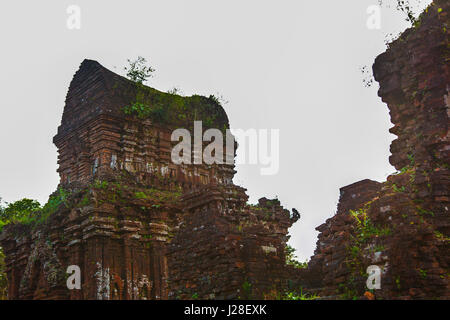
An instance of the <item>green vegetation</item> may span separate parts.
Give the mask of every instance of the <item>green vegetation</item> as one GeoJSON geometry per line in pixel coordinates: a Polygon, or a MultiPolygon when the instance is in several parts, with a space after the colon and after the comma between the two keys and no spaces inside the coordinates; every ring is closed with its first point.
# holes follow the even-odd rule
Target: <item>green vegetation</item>
{"type": "Polygon", "coordinates": [[[136,102],[130,106],[126,106],[123,108],[123,112],[128,115],[136,115],[139,119],[143,119],[150,118],[158,122],[167,122],[167,108],[165,108],[161,105],[158,105],[153,108],[140,102],[136,102]]]}
{"type": "Polygon", "coordinates": [[[88,191],[87,190],[85,194],[78,205],[79,207],[83,207],[89,205],[90,201],[90,196],[88,191]]]}
{"type": "Polygon", "coordinates": [[[219,95],[211,95],[207,97],[196,95],[186,97],[179,95],[180,90],[171,90],[168,92],[162,92],[153,88],[148,87],[143,84],[152,74],[154,70],[150,67],[145,65],[147,60],[139,56],[135,61],[127,60],[130,66],[126,69],[128,78],[134,82],[134,85],[126,88],[122,93],[129,103],[121,109],[125,115],[135,116],[140,119],[150,119],[156,122],[163,123],[169,123],[175,125],[182,125],[186,127],[193,124],[193,121],[203,121],[204,126],[217,128],[222,131],[228,128],[228,120],[224,111],[221,107],[222,103],[227,103],[223,97],[219,95]]]}
{"type": "Polygon", "coordinates": [[[445,236],[440,232],[436,230],[437,231],[434,231],[435,236],[438,240],[447,242],[450,241],[450,238],[445,236]]]}
{"type": "Polygon", "coordinates": [[[0,232],[4,226],[11,223],[28,223],[32,221],[35,217],[37,211],[41,209],[41,205],[38,201],[24,198],[24,199],[9,204],[4,208],[0,206],[0,232]]]}
{"type": "Polygon", "coordinates": [[[414,166],[415,162],[415,159],[413,154],[411,153],[412,154],[408,154],[407,157],[410,162],[410,165],[413,166],[414,166]]]}
{"type": "MultiPolygon", "coordinates": [[[[19,224],[35,226],[40,224],[46,222],[49,217],[58,209],[61,204],[67,204],[68,193],[64,189],[59,189],[55,194],[51,196],[46,204],[42,208],[38,201],[25,198],[12,203],[6,203],[6,206],[3,206],[0,199],[0,233],[6,225],[13,224],[19,224]]],[[[4,259],[5,257],[1,247],[0,248],[0,300],[3,300],[7,298],[7,278],[5,272],[5,263],[4,259]]]]}
{"type": "MultiPolygon", "coordinates": [[[[420,4],[422,0],[409,1],[411,0],[395,0],[394,3],[396,3],[396,9],[401,12],[405,15],[405,20],[409,22],[413,25],[417,25],[418,21],[419,20],[415,16],[414,10],[412,2],[413,2],[417,3],[415,4],[416,6],[420,4]]],[[[388,1],[384,0],[380,0],[378,1],[380,5],[384,5],[382,4],[390,1],[388,1]]],[[[389,4],[387,4],[387,7],[389,7],[389,4]]]]}
{"type": "Polygon", "coordinates": [[[401,192],[405,192],[406,190],[405,186],[398,187],[395,183],[392,186],[392,190],[393,188],[394,192],[400,193],[401,192]]]}
{"type": "Polygon", "coordinates": [[[420,274],[423,279],[427,278],[427,271],[419,268],[419,270],[418,270],[420,274]]]}
{"type": "Polygon", "coordinates": [[[199,298],[199,297],[198,293],[194,293],[191,297],[191,299],[195,300],[199,298]]]}
{"type": "Polygon", "coordinates": [[[417,210],[417,213],[421,216],[428,215],[432,217],[434,217],[434,213],[431,211],[424,209],[421,207],[420,206],[416,206],[417,210]]]}
{"type": "Polygon", "coordinates": [[[362,208],[358,210],[350,210],[349,212],[354,220],[354,224],[353,227],[354,233],[351,237],[351,244],[347,247],[348,253],[347,260],[346,262],[351,272],[349,279],[346,284],[340,284],[338,291],[344,299],[356,299],[362,295],[361,288],[358,287],[359,280],[362,279],[367,278],[364,261],[365,253],[381,251],[385,249],[383,245],[379,244],[373,244],[371,241],[378,238],[377,242],[381,241],[383,236],[389,235],[391,232],[390,228],[376,226],[371,220],[368,215],[368,211],[370,208],[370,201],[362,208]]]}
{"type": "Polygon", "coordinates": [[[242,295],[238,298],[241,299],[251,299],[252,295],[252,284],[247,280],[243,282],[241,288],[241,293],[242,295]]]}
{"type": "Polygon", "coordinates": [[[5,207],[0,206],[0,232],[6,224],[20,224],[36,226],[37,225],[46,222],[51,215],[63,204],[68,207],[68,199],[69,193],[63,189],[61,187],[55,194],[51,196],[46,204],[42,208],[38,201],[24,198],[24,199],[9,204],[5,207]]]}
{"type": "Polygon", "coordinates": [[[141,84],[146,81],[151,77],[153,76],[152,73],[156,70],[151,67],[152,66],[147,66],[147,61],[144,57],[138,56],[137,59],[133,60],[127,59],[127,61],[129,65],[126,67],[124,67],[124,69],[127,73],[126,74],[127,78],[137,83],[141,84]]]}
{"type": "MultiPolygon", "coordinates": [[[[145,189],[142,191],[138,191],[134,193],[134,197],[137,199],[152,199],[157,200],[163,202],[174,202],[178,201],[179,197],[181,196],[181,192],[177,191],[168,191],[160,190],[153,188],[148,188],[150,189],[145,189]]],[[[161,205],[154,205],[152,206],[157,208],[161,205]]]]}
{"type": "Polygon", "coordinates": [[[395,283],[398,290],[402,289],[401,288],[401,283],[400,278],[398,275],[395,279],[395,283]]]}
{"type": "Polygon", "coordinates": [[[295,248],[289,245],[286,245],[285,250],[286,260],[286,264],[294,266],[295,268],[304,269],[308,267],[308,263],[307,261],[303,262],[299,262],[297,259],[297,257],[295,254],[295,248]]]}
{"type": "Polygon", "coordinates": [[[315,300],[319,298],[321,298],[317,295],[313,294],[310,295],[310,294],[303,293],[303,289],[301,287],[300,292],[287,292],[282,298],[282,300],[315,300]]]}
{"type": "Polygon", "coordinates": [[[105,181],[95,180],[91,186],[95,188],[100,189],[106,190],[107,189],[109,185],[108,181],[105,181]]]}
{"type": "Polygon", "coordinates": [[[356,222],[356,228],[355,226],[356,235],[353,237],[357,244],[363,244],[367,242],[371,237],[388,235],[392,232],[388,227],[380,228],[376,227],[371,221],[367,214],[368,207],[364,209],[360,209],[355,211],[350,209],[350,213],[356,222]]]}
{"type": "Polygon", "coordinates": [[[137,83],[130,99],[130,104],[123,107],[122,110],[124,114],[136,117],[140,119],[149,119],[161,123],[169,123],[175,125],[193,125],[193,121],[202,121],[204,126],[217,128],[221,130],[228,128],[228,121],[225,113],[221,105],[221,99],[213,95],[207,97],[196,95],[185,97],[175,94],[162,92],[144,85],[137,83]]]}
{"type": "Polygon", "coordinates": [[[355,279],[352,277],[349,281],[348,285],[342,283],[338,285],[338,290],[341,294],[341,298],[347,300],[358,300],[358,298],[360,295],[358,294],[358,290],[355,289],[355,283],[354,285],[355,279]]]}
{"type": "MultiPolygon", "coordinates": [[[[175,191],[160,190],[155,188],[148,188],[128,186],[119,182],[112,182],[96,180],[91,184],[91,188],[95,189],[97,196],[95,201],[97,206],[104,203],[117,204],[125,204],[130,197],[137,200],[148,200],[152,208],[158,208],[165,204],[172,204],[177,202],[182,193],[181,187],[175,191]]],[[[90,203],[90,197],[89,193],[86,193],[78,205],[82,203],[90,203]]],[[[139,208],[144,211],[148,208],[139,203],[139,208]]]]}
{"type": "Polygon", "coordinates": [[[147,199],[148,197],[144,192],[140,191],[135,193],[135,198],[140,199],[147,199]]]}

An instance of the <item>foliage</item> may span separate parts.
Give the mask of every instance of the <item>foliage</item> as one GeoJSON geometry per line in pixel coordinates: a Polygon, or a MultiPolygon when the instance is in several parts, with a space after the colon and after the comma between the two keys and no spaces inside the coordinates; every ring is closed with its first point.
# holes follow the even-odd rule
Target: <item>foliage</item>
{"type": "Polygon", "coordinates": [[[251,299],[252,295],[252,284],[247,280],[243,282],[241,287],[241,296],[238,298],[241,299],[251,299]]]}
{"type": "Polygon", "coordinates": [[[70,193],[62,188],[59,188],[57,192],[49,198],[48,202],[44,205],[40,213],[35,220],[36,223],[42,223],[46,221],[51,215],[57,211],[59,207],[63,204],[67,207],[69,206],[68,202],[68,198],[70,194],[70,193]]]}
{"type": "MultiPolygon", "coordinates": [[[[411,24],[415,24],[417,21],[417,17],[416,19],[415,15],[412,2],[416,2],[415,6],[417,6],[423,1],[419,0],[412,1],[408,0],[395,0],[396,9],[402,12],[405,16],[405,20],[411,23],[411,24]]],[[[382,5],[386,3],[387,2],[389,2],[385,0],[378,0],[379,4],[382,5]]]]}
{"type": "Polygon", "coordinates": [[[140,119],[150,119],[156,122],[165,123],[169,122],[174,125],[186,126],[186,124],[201,120],[206,127],[215,127],[221,129],[228,126],[226,114],[221,106],[220,100],[214,96],[207,97],[196,95],[185,97],[172,93],[165,93],[143,85],[137,85],[134,99],[130,100],[130,105],[124,106],[121,110],[127,115],[134,115],[140,119]]]}
{"type": "Polygon", "coordinates": [[[294,266],[296,268],[303,269],[307,268],[308,264],[308,262],[307,261],[303,262],[299,262],[297,259],[297,255],[296,257],[295,252],[296,249],[289,245],[286,245],[285,250],[286,260],[286,264],[294,266]]]}
{"type": "Polygon", "coordinates": [[[405,186],[398,187],[395,183],[392,186],[392,190],[393,188],[394,192],[400,193],[401,192],[405,192],[406,190],[405,186]]]}
{"type": "Polygon", "coordinates": [[[180,95],[180,91],[176,89],[168,92],[162,92],[156,89],[146,86],[141,83],[135,83],[134,86],[125,89],[124,93],[129,104],[122,107],[123,114],[132,115],[140,119],[150,119],[155,122],[164,123],[169,123],[172,125],[187,128],[192,125],[194,121],[203,121],[204,126],[209,127],[214,127],[224,131],[228,126],[228,119],[225,112],[222,107],[222,103],[226,103],[223,98],[212,95],[208,97],[198,95],[194,95],[187,97],[180,95]]]}
{"type": "Polygon", "coordinates": [[[42,208],[38,201],[25,198],[16,202],[7,204],[6,208],[0,207],[0,232],[4,226],[10,224],[15,224],[36,225],[44,222],[59,208],[62,203],[68,206],[68,201],[69,193],[63,189],[61,187],[55,194],[51,196],[46,204],[42,208]]]}
{"type": "Polygon", "coordinates": [[[220,105],[228,104],[230,102],[224,98],[222,94],[216,93],[218,94],[213,94],[209,96],[209,99],[213,101],[217,104],[220,105]]]}
{"type": "Polygon", "coordinates": [[[346,262],[351,272],[349,278],[346,283],[340,283],[338,290],[344,299],[356,299],[361,296],[360,292],[361,288],[359,284],[361,280],[367,277],[366,271],[364,265],[365,252],[368,248],[372,252],[384,250],[384,246],[378,243],[379,244],[368,246],[374,239],[380,239],[377,241],[381,241],[383,236],[389,235],[391,233],[391,229],[387,227],[381,227],[377,226],[373,223],[368,215],[368,211],[370,208],[370,201],[364,207],[358,210],[350,210],[349,213],[354,220],[353,228],[354,233],[351,237],[351,244],[347,247],[348,253],[346,262]]]}
{"type": "Polygon", "coordinates": [[[183,95],[183,93],[181,89],[177,87],[173,87],[173,88],[168,90],[167,92],[168,94],[177,95],[183,95]]]}
{"type": "Polygon", "coordinates": [[[367,208],[365,209],[360,209],[355,211],[350,209],[351,216],[355,219],[356,223],[356,229],[355,227],[356,234],[355,239],[357,243],[361,244],[366,242],[370,238],[374,236],[379,236],[386,235],[390,234],[390,228],[379,228],[374,225],[371,221],[367,214],[367,208]]]}
{"type": "Polygon", "coordinates": [[[283,300],[315,300],[321,297],[315,294],[311,294],[303,293],[303,289],[301,287],[300,292],[287,292],[282,299],[283,300]]]}
{"type": "MultiPolygon", "coordinates": [[[[396,10],[402,12],[405,16],[405,20],[415,26],[418,26],[419,22],[419,18],[416,18],[415,7],[418,7],[423,0],[416,0],[412,1],[408,0],[393,0],[396,10]],[[415,5],[412,5],[412,2],[415,2],[415,5]]],[[[372,72],[367,65],[360,68],[363,78],[363,83],[365,87],[371,87],[374,83],[374,78],[372,72]]],[[[402,33],[395,34],[391,33],[386,35],[385,44],[389,47],[391,43],[395,40],[399,38],[402,33]]],[[[390,7],[391,0],[378,0],[379,5],[382,6],[390,7]]]]}
{"type": "Polygon", "coordinates": [[[41,205],[38,201],[24,198],[24,199],[17,201],[13,203],[9,203],[5,208],[0,207],[0,231],[6,225],[12,223],[27,223],[31,221],[35,216],[36,212],[41,209],[41,205]]]}
{"type": "Polygon", "coordinates": [[[149,79],[147,78],[153,77],[152,73],[156,70],[149,66],[146,65],[147,61],[146,59],[138,55],[137,59],[133,60],[127,59],[127,61],[129,65],[128,67],[124,67],[124,69],[127,73],[126,74],[127,78],[131,80],[140,84],[141,84],[149,79]]]}
{"type": "Polygon", "coordinates": [[[150,118],[156,121],[161,122],[165,122],[167,119],[167,109],[162,106],[163,105],[158,105],[152,108],[148,105],[139,102],[135,102],[134,104],[127,106],[123,107],[123,112],[128,115],[136,114],[139,119],[143,119],[150,118]]]}
{"type": "Polygon", "coordinates": [[[163,202],[174,202],[178,201],[179,197],[181,196],[181,192],[160,190],[153,188],[148,188],[150,189],[146,189],[142,192],[136,192],[135,195],[138,199],[154,199],[163,202]]]}
{"type": "Polygon", "coordinates": [[[420,274],[420,275],[423,279],[427,278],[427,271],[419,268],[418,270],[420,274]]]}
{"type": "Polygon", "coordinates": [[[194,293],[191,297],[191,299],[195,300],[199,298],[198,293],[194,293]]]}

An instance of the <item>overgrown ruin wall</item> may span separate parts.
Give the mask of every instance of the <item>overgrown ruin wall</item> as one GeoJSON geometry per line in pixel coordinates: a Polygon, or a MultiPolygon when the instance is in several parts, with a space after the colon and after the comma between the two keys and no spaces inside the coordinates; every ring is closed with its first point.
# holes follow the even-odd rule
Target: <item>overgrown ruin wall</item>
{"type": "Polygon", "coordinates": [[[295,269],[285,264],[285,250],[289,228],[298,218],[280,205],[278,200],[261,199],[257,205],[248,205],[245,189],[233,184],[234,169],[233,165],[176,165],[171,162],[170,151],[175,143],[169,140],[173,129],[182,127],[192,131],[193,120],[202,120],[206,128],[226,129],[229,125],[225,112],[214,99],[199,96],[185,97],[164,93],[129,81],[104,68],[95,61],[85,60],[71,82],[61,125],[54,140],[59,152],[60,187],[52,196],[39,217],[31,223],[6,226],[0,237],[0,241],[5,253],[10,299],[191,299],[276,298],[291,285],[319,295],[324,299],[426,299],[450,299],[449,242],[450,238],[449,201],[450,180],[449,163],[449,90],[448,1],[436,0],[422,16],[417,26],[406,31],[375,62],[373,69],[375,78],[380,84],[379,95],[389,108],[393,127],[390,131],[398,137],[391,145],[390,163],[399,171],[382,183],[364,180],[342,188],[337,213],[316,229],[320,232],[315,253],[306,269],[295,269]],[[66,267],[78,264],[82,272],[82,290],[68,290],[66,286],[66,267]],[[366,289],[367,267],[372,265],[381,267],[381,290],[366,289]],[[123,108],[137,102],[151,107],[146,114],[124,112],[123,108]]]}
{"type": "MultiPolygon", "coordinates": [[[[233,184],[234,165],[174,164],[171,159],[171,149],[177,142],[171,142],[171,132],[177,128],[186,128],[194,137],[193,124],[196,119],[203,121],[203,129],[218,128],[224,132],[229,126],[225,112],[215,99],[198,96],[186,97],[160,92],[120,77],[93,61],[85,60],[71,82],[61,123],[54,140],[59,152],[60,186],[44,208],[40,218],[32,223],[7,226],[0,240],[5,253],[10,299],[166,299],[263,297],[270,292],[282,290],[286,285],[285,249],[288,229],[296,219],[275,200],[262,199],[257,206],[248,205],[245,190],[233,184]],[[81,268],[82,290],[68,290],[66,286],[66,270],[69,265],[76,265],[81,268]]],[[[234,158],[236,144],[230,152],[222,156],[234,158]]]]}
{"type": "Polygon", "coordinates": [[[407,30],[389,46],[388,50],[377,58],[373,67],[375,79],[380,83],[379,95],[388,106],[394,127],[389,130],[398,137],[392,142],[390,162],[398,171],[382,183],[364,180],[342,188],[337,213],[316,229],[320,232],[315,253],[310,262],[307,270],[300,275],[303,283],[323,297],[333,298],[430,299],[450,299],[450,261],[449,254],[450,226],[449,211],[450,207],[449,134],[449,56],[448,28],[450,3],[446,1],[435,1],[423,14],[416,27],[407,30]],[[368,290],[366,286],[367,275],[366,270],[371,264],[381,267],[381,290],[368,290]]]}

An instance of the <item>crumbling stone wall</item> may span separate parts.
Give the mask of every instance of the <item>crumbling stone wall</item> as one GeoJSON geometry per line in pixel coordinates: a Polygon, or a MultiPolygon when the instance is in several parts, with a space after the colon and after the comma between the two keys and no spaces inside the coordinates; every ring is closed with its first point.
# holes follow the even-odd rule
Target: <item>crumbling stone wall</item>
{"type": "Polygon", "coordinates": [[[375,62],[373,70],[380,87],[379,96],[387,103],[394,126],[390,131],[399,137],[392,143],[390,161],[398,171],[382,183],[364,180],[342,188],[336,215],[317,228],[320,233],[315,253],[306,270],[296,270],[285,265],[285,249],[288,228],[299,218],[282,208],[277,200],[261,199],[257,206],[248,205],[244,189],[233,184],[234,167],[230,165],[174,165],[170,160],[170,132],[181,126],[192,131],[193,120],[204,120],[205,127],[228,128],[228,120],[224,111],[213,99],[198,96],[180,97],[135,84],[109,71],[94,61],[85,60],[70,85],[61,125],[54,140],[59,152],[60,191],[52,195],[57,205],[36,223],[8,225],[0,236],[0,242],[4,252],[10,299],[100,299],[275,298],[292,283],[324,298],[450,299],[449,262],[449,194],[450,186],[449,159],[449,94],[448,1],[436,0],[422,16],[418,25],[402,34],[375,62]],[[65,284],[66,267],[73,264],[80,266],[82,273],[82,290],[68,290],[65,284]],[[158,112],[147,118],[123,113],[123,107],[137,101],[151,105],[158,112]],[[381,267],[381,289],[368,293],[366,288],[367,268],[370,264],[381,267]]]}
{"type": "Polygon", "coordinates": [[[285,264],[285,245],[288,239],[287,230],[297,218],[290,217],[289,211],[282,208],[278,200],[260,199],[257,206],[246,205],[247,197],[244,189],[234,186],[216,186],[206,188],[184,196],[183,200],[186,204],[185,217],[181,219],[177,234],[171,243],[169,257],[171,277],[170,287],[171,296],[185,298],[196,297],[203,298],[230,299],[243,298],[248,299],[268,297],[275,292],[283,292],[287,287],[288,273],[285,264]]]}
{"type": "MultiPolygon", "coordinates": [[[[85,60],[71,82],[61,123],[54,141],[59,151],[58,170],[61,180],[59,188],[51,198],[55,208],[41,212],[42,217],[31,223],[8,225],[0,236],[0,241],[5,253],[10,299],[167,299],[264,297],[270,291],[282,289],[287,280],[284,251],[289,227],[297,220],[275,200],[262,199],[258,206],[247,205],[246,190],[233,184],[234,165],[174,164],[171,160],[171,150],[176,142],[171,142],[171,132],[177,128],[185,128],[193,134],[193,121],[202,120],[204,129],[215,128],[224,131],[229,127],[228,119],[223,109],[214,99],[199,96],[185,97],[164,93],[132,82],[113,73],[94,61],[85,60]],[[80,266],[82,285],[81,290],[68,290],[66,283],[66,268],[71,265],[80,266]],[[123,108],[137,102],[150,106],[152,113],[144,117],[138,114],[124,112],[123,108]]],[[[236,143],[233,148],[222,156],[234,158],[236,143]]]]}
{"type": "Polygon", "coordinates": [[[301,274],[302,283],[323,297],[334,298],[427,299],[450,299],[449,242],[450,238],[449,199],[450,182],[449,159],[450,146],[449,141],[449,51],[448,42],[449,2],[436,0],[422,15],[416,27],[407,30],[389,46],[388,50],[377,58],[373,67],[375,79],[380,83],[379,95],[388,106],[394,127],[389,130],[398,137],[392,142],[390,162],[398,171],[382,183],[366,180],[342,188],[337,214],[316,229],[320,232],[315,254],[312,258],[307,271],[301,274]],[[367,293],[366,282],[367,277],[366,270],[371,264],[381,267],[381,289],[367,293]]]}

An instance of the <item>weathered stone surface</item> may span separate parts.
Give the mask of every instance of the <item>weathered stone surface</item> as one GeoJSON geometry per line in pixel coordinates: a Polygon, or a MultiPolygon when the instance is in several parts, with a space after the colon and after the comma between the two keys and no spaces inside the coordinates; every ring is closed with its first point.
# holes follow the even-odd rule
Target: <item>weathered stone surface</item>
{"type": "Polygon", "coordinates": [[[61,123],[54,140],[59,152],[60,189],[51,198],[57,205],[39,224],[6,226],[0,240],[6,255],[6,269],[9,281],[9,299],[166,299],[262,297],[270,291],[281,290],[286,286],[288,272],[285,266],[285,249],[288,229],[296,219],[275,200],[261,199],[258,206],[247,205],[246,190],[233,184],[234,165],[175,165],[171,160],[171,132],[180,127],[193,131],[193,120],[202,120],[204,128],[213,127],[223,130],[229,127],[228,119],[223,109],[214,99],[199,96],[183,97],[164,93],[132,82],[113,73],[94,61],[85,60],[71,82],[61,123]],[[69,265],[77,265],[81,268],[82,290],[68,290],[65,282],[66,270],[69,265]],[[156,111],[147,117],[124,113],[123,108],[137,101],[150,105],[156,111]]]}
{"type": "Polygon", "coordinates": [[[372,294],[365,293],[368,265],[378,265],[382,270],[380,290],[374,290],[374,297],[380,299],[450,299],[450,269],[449,242],[450,238],[449,199],[450,193],[449,146],[449,50],[448,43],[449,2],[436,0],[422,16],[419,25],[406,31],[389,46],[388,50],[377,58],[373,67],[374,75],[380,85],[379,94],[383,101],[387,103],[394,126],[390,131],[399,137],[392,142],[390,162],[399,171],[382,183],[365,180],[342,188],[337,214],[316,229],[320,232],[315,254],[312,258],[307,270],[300,274],[300,282],[323,297],[334,298],[373,298],[372,294]]]}
{"type": "Polygon", "coordinates": [[[422,16],[418,25],[404,32],[375,62],[373,70],[380,87],[379,96],[387,103],[394,126],[390,131],[399,137],[392,143],[390,161],[398,171],[382,183],[364,180],[342,188],[337,213],[316,229],[320,232],[315,253],[306,269],[296,269],[284,263],[288,228],[299,218],[282,208],[277,200],[260,199],[258,206],[248,205],[245,189],[233,184],[234,169],[233,165],[174,165],[170,159],[172,129],[182,127],[192,130],[193,120],[204,120],[205,127],[228,128],[228,120],[224,111],[214,99],[196,96],[186,98],[159,92],[154,89],[137,85],[109,71],[94,61],[85,60],[70,85],[61,125],[54,140],[59,152],[60,190],[53,195],[37,223],[6,226],[0,238],[4,252],[11,299],[187,299],[275,298],[290,288],[302,288],[326,299],[450,299],[449,242],[450,238],[449,105],[449,50],[448,43],[449,1],[436,0],[422,16]],[[75,264],[82,269],[82,289],[68,291],[65,285],[66,267],[75,264]],[[366,291],[367,268],[370,264],[382,268],[381,290],[366,291]],[[124,107],[138,100],[152,106],[152,116],[144,118],[122,112],[124,107]]]}

